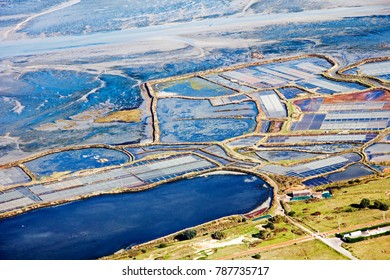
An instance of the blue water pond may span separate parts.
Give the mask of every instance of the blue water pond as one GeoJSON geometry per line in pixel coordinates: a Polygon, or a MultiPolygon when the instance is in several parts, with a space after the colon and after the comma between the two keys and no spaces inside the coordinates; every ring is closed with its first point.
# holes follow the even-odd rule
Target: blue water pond
{"type": "Polygon", "coordinates": [[[260,179],[251,175],[212,175],[205,177],[199,177],[174,182],[143,192],[100,196],[55,207],[45,208],[0,221],[0,259],[93,259],[113,253],[118,250],[127,246],[142,243],[174,232],[228,215],[246,213],[262,203],[272,194],[272,188],[263,186],[264,182],[260,179]]]}

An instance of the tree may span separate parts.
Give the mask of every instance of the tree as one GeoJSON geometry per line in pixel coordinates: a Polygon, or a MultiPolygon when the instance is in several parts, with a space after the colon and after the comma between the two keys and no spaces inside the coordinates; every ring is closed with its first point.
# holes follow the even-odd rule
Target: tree
{"type": "Polygon", "coordinates": [[[385,204],[386,203],[381,203],[380,208],[379,206],[379,210],[385,211],[389,210],[389,205],[385,204]]]}
{"type": "Polygon", "coordinates": [[[382,204],[380,201],[376,200],[373,202],[373,208],[377,209],[381,209],[380,208],[382,204]]]}
{"type": "Polygon", "coordinates": [[[377,200],[376,199],[373,203],[373,207],[374,209],[378,209],[383,211],[387,211],[389,208],[389,206],[387,204],[377,200]]]}
{"type": "Polygon", "coordinates": [[[370,200],[366,198],[363,198],[360,203],[361,204],[359,204],[361,208],[367,208],[370,204],[370,200]]]}
{"type": "Polygon", "coordinates": [[[268,219],[269,222],[276,223],[276,224],[281,222],[285,222],[286,221],[285,217],[284,217],[280,215],[275,215],[277,216],[274,216],[268,219]]]}
{"type": "Polygon", "coordinates": [[[265,226],[262,227],[265,228],[270,228],[268,229],[274,230],[275,228],[274,224],[272,222],[268,222],[265,226]]]}
{"type": "Polygon", "coordinates": [[[291,211],[287,213],[287,215],[292,217],[296,215],[296,212],[295,211],[291,211]]]}
{"type": "Polygon", "coordinates": [[[226,233],[225,233],[221,231],[217,231],[213,233],[212,232],[211,237],[214,239],[221,240],[226,238],[226,233]]]}
{"type": "Polygon", "coordinates": [[[261,257],[260,253],[257,253],[251,257],[255,258],[253,259],[260,259],[261,257]]]}
{"type": "Polygon", "coordinates": [[[193,239],[197,234],[197,231],[194,229],[191,229],[187,230],[183,231],[185,232],[180,233],[174,237],[178,240],[181,241],[193,239]]]}
{"type": "Polygon", "coordinates": [[[268,236],[267,237],[267,232],[264,230],[260,230],[259,233],[256,234],[252,234],[252,238],[253,237],[265,240],[268,236]]]}

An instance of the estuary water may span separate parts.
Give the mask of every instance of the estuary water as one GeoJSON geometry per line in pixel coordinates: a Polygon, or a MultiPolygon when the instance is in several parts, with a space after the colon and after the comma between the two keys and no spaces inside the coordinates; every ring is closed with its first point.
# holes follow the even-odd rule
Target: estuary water
{"type": "Polygon", "coordinates": [[[252,175],[230,175],[223,174],[182,180],[165,184],[153,189],[142,192],[100,196],[53,207],[40,209],[0,221],[0,259],[93,259],[111,254],[123,248],[138,244],[193,226],[209,221],[234,214],[244,214],[264,202],[272,193],[272,189],[265,185],[264,181],[252,175]]]}

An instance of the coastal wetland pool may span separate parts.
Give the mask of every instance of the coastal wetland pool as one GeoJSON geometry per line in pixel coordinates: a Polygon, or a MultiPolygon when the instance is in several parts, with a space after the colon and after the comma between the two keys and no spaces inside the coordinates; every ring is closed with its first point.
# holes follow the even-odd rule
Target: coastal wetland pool
{"type": "Polygon", "coordinates": [[[157,114],[160,126],[162,142],[196,142],[219,141],[253,132],[256,126],[256,117],[258,113],[255,102],[248,101],[237,104],[229,104],[215,107],[207,100],[189,100],[178,98],[167,98],[158,100],[157,114]]]}
{"type": "Polygon", "coordinates": [[[160,92],[164,92],[171,93],[174,95],[194,97],[212,97],[216,96],[227,95],[236,93],[230,89],[223,87],[219,85],[198,77],[194,77],[192,78],[174,81],[161,84],[157,84],[156,87],[160,92]]]}
{"type": "Polygon", "coordinates": [[[148,241],[177,231],[226,216],[247,213],[266,201],[272,194],[272,189],[257,177],[245,174],[239,175],[212,175],[187,179],[165,184],[143,192],[99,196],[54,207],[39,209],[0,221],[0,259],[94,259],[111,254],[123,248],[148,241]]]}
{"type": "Polygon", "coordinates": [[[116,165],[123,164],[129,161],[129,156],[122,152],[104,148],[90,148],[88,149],[70,150],[47,155],[29,162],[25,163],[29,170],[40,177],[45,176],[49,176],[56,172],[75,172],[86,169],[99,168],[116,165]]]}
{"type": "MultiPolygon", "coordinates": [[[[311,145],[299,146],[301,145],[293,146],[282,146],[285,148],[290,148],[303,151],[309,151],[314,153],[317,152],[336,153],[348,150],[357,148],[361,146],[361,144],[360,144],[338,143],[336,144],[323,144],[311,145]]],[[[259,148],[265,147],[263,146],[259,146],[259,148]]]]}
{"type": "MultiPolygon", "coordinates": [[[[120,110],[131,110],[139,107],[143,100],[140,94],[140,90],[136,81],[130,78],[114,75],[103,74],[99,76],[87,73],[67,70],[43,69],[37,71],[27,72],[19,77],[0,74],[0,83],[3,87],[0,93],[0,136],[5,135],[18,139],[19,147],[23,152],[35,152],[40,150],[61,147],[68,145],[95,143],[116,144],[121,144],[125,142],[132,142],[137,143],[146,137],[146,126],[145,122],[129,123],[94,123],[94,115],[98,116],[120,110]]],[[[12,144],[0,146],[0,155],[6,156],[16,148],[10,145],[12,144]]]]}
{"type": "Polygon", "coordinates": [[[272,151],[257,151],[256,154],[262,158],[263,158],[269,161],[275,161],[294,160],[300,160],[312,158],[316,157],[321,156],[321,154],[302,152],[292,151],[274,150],[272,151]]]}

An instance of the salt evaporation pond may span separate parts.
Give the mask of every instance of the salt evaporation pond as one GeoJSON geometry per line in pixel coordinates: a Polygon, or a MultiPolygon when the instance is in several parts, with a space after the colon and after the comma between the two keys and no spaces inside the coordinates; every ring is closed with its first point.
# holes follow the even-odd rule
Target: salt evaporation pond
{"type": "Polygon", "coordinates": [[[263,186],[264,181],[252,175],[208,175],[210,176],[177,181],[143,192],[101,196],[54,207],[40,209],[0,221],[0,259],[93,259],[113,253],[122,248],[141,243],[196,225],[222,217],[234,214],[242,214],[248,212],[268,199],[272,192],[272,188],[263,186]]]}
{"type": "Polygon", "coordinates": [[[260,151],[256,152],[257,155],[269,161],[273,161],[294,160],[300,160],[312,158],[316,157],[321,155],[322,154],[310,153],[293,151],[279,150],[274,150],[272,151],[260,151]]]}

